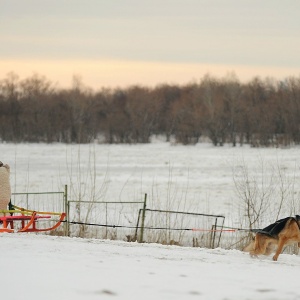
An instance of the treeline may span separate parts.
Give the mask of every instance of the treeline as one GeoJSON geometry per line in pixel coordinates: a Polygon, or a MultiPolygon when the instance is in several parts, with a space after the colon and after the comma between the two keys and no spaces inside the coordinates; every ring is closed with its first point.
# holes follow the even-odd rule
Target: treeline
{"type": "Polygon", "coordinates": [[[256,78],[246,83],[242,83],[234,76],[218,79],[208,75],[203,77],[200,81],[183,86],[164,84],[151,88],[143,86],[131,86],[127,88],[104,89],[97,91],[84,87],[79,78],[74,77],[72,89],[61,89],[44,77],[36,74],[20,81],[16,74],[11,73],[0,81],[0,140],[10,142],[41,142],[88,143],[100,137],[107,143],[148,143],[152,135],[164,135],[168,141],[173,137],[177,143],[194,144],[202,137],[209,138],[215,146],[227,143],[234,145],[247,143],[253,146],[272,146],[300,144],[300,78],[291,77],[280,81],[256,78]]]}

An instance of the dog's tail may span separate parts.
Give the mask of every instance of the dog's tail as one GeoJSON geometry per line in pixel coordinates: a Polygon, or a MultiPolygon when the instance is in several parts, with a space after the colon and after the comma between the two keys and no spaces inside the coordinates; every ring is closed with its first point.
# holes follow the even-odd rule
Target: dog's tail
{"type": "Polygon", "coordinates": [[[251,235],[250,235],[247,237],[248,243],[242,250],[244,252],[249,252],[253,250],[254,249],[255,237],[252,233],[251,235]]]}

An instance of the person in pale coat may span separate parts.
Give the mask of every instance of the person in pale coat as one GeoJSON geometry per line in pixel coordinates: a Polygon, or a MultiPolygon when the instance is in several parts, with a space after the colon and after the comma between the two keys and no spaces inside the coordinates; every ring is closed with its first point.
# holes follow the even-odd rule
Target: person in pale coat
{"type": "Polygon", "coordinates": [[[8,164],[3,164],[0,160],[0,210],[6,210],[8,209],[8,205],[10,201],[11,197],[10,175],[10,168],[8,164]]]}

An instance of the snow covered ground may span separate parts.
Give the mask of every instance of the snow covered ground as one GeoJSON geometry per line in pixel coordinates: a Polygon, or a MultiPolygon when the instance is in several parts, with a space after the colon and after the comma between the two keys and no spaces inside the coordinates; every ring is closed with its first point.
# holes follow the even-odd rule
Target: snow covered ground
{"type": "Polygon", "coordinates": [[[129,243],[120,241],[96,240],[26,234],[0,234],[1,252],[0,260],[1,270],[1,298],[9,300],[18,300],[22,299],[41,300],[65,299],[72,300],[80,299],[91,300],[95,299],[150,300],[178,300],[200,299],[207,300],[238,300],[249,299],[292,300],[300,299],[299,280],[300,256],[282,254],[277,262],[273,262],[271,257],[263,257],[253,260],[248,254],[235,250],[193,248],[152,244],[129,243]]]}

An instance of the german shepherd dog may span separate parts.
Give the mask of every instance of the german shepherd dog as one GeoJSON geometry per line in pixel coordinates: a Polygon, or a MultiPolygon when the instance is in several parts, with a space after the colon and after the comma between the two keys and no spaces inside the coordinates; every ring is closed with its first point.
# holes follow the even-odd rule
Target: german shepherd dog
{"type": "Polygon", "coordinates": [[[279,256],[282,251],[284,246],[296,243],[298,243],[298,247],[300,248],[300,216],[296,215],[295,217],[289,217],[281,219],[270,225],[261,230],[255,230],[256,234],[254,240],[245,248],[243,250],[251,253],[249,254],[253,257],[260,255],[268,255],[276,249],[275,255],[273,256],[273,260],[277,261],[279,256]]]}

